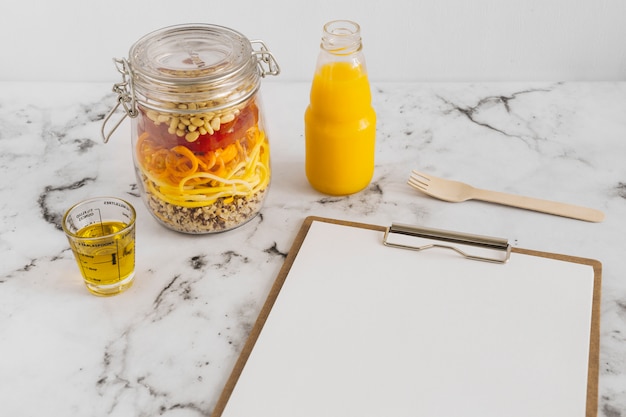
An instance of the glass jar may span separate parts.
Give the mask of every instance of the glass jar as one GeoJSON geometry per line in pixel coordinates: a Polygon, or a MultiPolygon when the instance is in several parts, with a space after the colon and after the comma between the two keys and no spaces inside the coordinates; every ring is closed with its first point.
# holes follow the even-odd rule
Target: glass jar
{"type": "Polygon", "coordinates": [[[375,159],[376,115],[371,103],[371,92],[363,53],[359,24],[350,21],[340,20],[324,24],[321,44],[310,93],[310,104],[305,111],[305,166],[307,178],[313,188],[323,193],[333,195],[348,195],[362,190],[369,184],[373,176],[375,159]]]}
{"type": "MultiPolygon", "coordinates": [[[[205,24],[170,26],[153,32],[138,40],[130,49],[128,59],[115,59],[117,67],[122,76],[122,83],[115,84],[114,91],[118,93],[118,103],[132,119],[132,144],[134,165],[141,195],[151,214],[164,226],[180,232],[198,234],[221,232],[240,226],[253,218],[260,210],[269,187],[271,174],[269,144],[263,120],[263,113],[259,95],[260,78],[266,75],[277,75],[280,70],[273,56],[262,41],[250,41],[240,33],[225,27],[205,24]]],[[[105,143],[123,119],[106,135],[105,127],[114,111],[115,107],[103,122],[102,132],[105,143]]]]}

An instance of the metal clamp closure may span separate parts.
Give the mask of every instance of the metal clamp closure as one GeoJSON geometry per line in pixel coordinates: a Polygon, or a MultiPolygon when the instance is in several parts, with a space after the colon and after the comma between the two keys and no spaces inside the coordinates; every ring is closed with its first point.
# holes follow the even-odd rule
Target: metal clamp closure
{"type": "Polygon", "coordinates": [[[497,263],[506,263],[510,258],[511,250],[511,246],[506,239],[496,238],[442,230],[403,225],[399,224],[394,224],[386,229],[383,240],[383,244],[387,246],[418,251],[436,247],[450,249],[469,259],[497,263]],[[404,243],[390,242],[390,238],[393,233],[413,237],[446,242],[446,244],[438,243],[429,243],[422,245],[416,245],[404,243]],[[460,249],[458,245],[465,245],[483,249],[490,253],[495,251],[501,256],[490,256],[474,255],[469,253],[465,250],[460,249]]]}
{"type": "Polygon", "coordinates": [[[122,82],[114,84],[112,91],[118,95],[117,103],[113,109],[108,113],[103,122],[101,132],[104,143],[107,143],[111,136],[127,116],[132,118],[137,117],[139,113],[136,106],[136,100],[133,82],[132,70],[126,59],[114,59],[114,61],[116,68],[122,75],[122,82]],[[124,114],[108,133],[105,132],[105,128],[107,124],[120,105],[124,108],[124,114]]]}
{"type": "Polygon", "coordinates": [[[276,60],[265,44],[262,40],[252,40],[250,42],[254,48],[255,44],[259,44],[260,48],[259,50],[253,50],[252,54],[257,57],[257,63],[260,75],[264,77],[267,75],[277,76],[280,72],[280,68],[276,60]]]}

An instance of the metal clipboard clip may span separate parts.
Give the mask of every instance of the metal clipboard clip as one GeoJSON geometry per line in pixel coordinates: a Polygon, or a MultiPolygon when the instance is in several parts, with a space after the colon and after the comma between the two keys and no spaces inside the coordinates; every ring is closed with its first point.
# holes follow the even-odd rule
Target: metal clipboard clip
{"type": "Polygon", "coordinates": [[[398,224],[392,224],[390,227],[386,228],[383,240],[384,246],[420,251],[432,248],[443,248],[452,250],[466,258],[474,260],[496,263],[506,263],[510,258],[511,250],[511,246],[506,239],[483,236],[443,230],[398,224]],[[408,239],[402,238],[398,241],[391,241],[399,236],[407,236],[412,238],[409,243],[408,239]],[[472,248],[476,248],[482,253],[481,255],[469,253],[472,248]],[[438,243],[432,243],[434,239],[438,243]],[[425,243],[419,245],[420,241],[425,243]],[[414,238],[419,238],[416,242],[414,238]]]}

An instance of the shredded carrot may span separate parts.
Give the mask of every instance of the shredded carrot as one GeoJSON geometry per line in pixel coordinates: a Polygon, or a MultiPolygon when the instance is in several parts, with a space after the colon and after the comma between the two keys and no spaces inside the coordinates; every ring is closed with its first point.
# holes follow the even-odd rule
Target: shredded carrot
{"type": "Polygon", "coordinates": [[[248,130],[243,138],[223,148],[210,152],[196,154],[184,146],[176,146],[169,149],[163,147],[146,132],[140,135],[136,143],[137,160],[146,179],[148,191],[162,200],[172,204],[187,207],[199,207],[212,204],[220,197],[227,204],[232,203],[236,196],[248,197],[265,189],[269,183],[270,178],[269,155],[269,147],[263,131],[254,126],[248,130]]]}

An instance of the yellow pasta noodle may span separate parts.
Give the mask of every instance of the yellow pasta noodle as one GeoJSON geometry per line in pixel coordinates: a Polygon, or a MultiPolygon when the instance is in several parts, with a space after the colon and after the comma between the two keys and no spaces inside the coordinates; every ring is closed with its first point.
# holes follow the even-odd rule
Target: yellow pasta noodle
{"type": "Polygon", "coordinates": [[[200,207],[212,204],[219,198],[223,198],[225,203],[231,203],[235,196],[249,197],[266,188],[270,179],[269,156],[269,147],[263,131],[254,126],[248,130],[243,138],[225,147],[208,152],[196,154],[182,144],[169,149],[162,147],[145,132],[139,137],[136,146],[138,161],[143,173],[147,178],[148,191],[165,202],[185,207],[200,207]]]}

